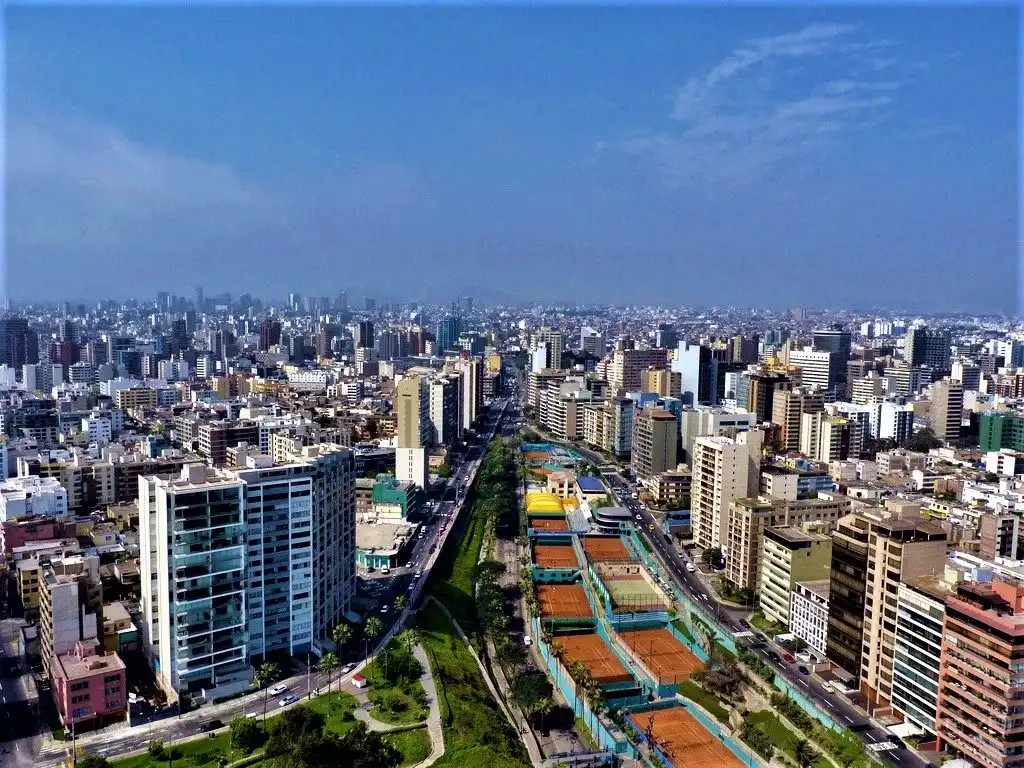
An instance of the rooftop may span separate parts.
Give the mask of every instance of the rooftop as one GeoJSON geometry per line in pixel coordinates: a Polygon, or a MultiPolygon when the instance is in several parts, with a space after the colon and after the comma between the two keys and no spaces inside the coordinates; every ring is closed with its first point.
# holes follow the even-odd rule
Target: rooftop
{"type": "Polygon", "coordinates": [[[357,523],[356,530],[356,545],[358,549],[380,553],[396,552],[402,546],[399,540],[411,536],[415,526],[414,524],[393,522],[378,522],[376,523],[357,523]]]}
{"type": "Polygon", "coordinates": [[[64,655],[54,657],[57,663],[53,665],[53,673],[55,678],[63,678],[69,681],[74,681],[89,678],[102,674],[106,675],[117,672],[123,672],[126,668],[124,663],[116,653],[112,652],[101,655],[91,654],[87,651],[80,653],[73,651],[64,655]]]}
{"type": "Polygon", "coordinates": [[[802,587],[807,591],[827,601],[830,595],[830,579],[821,580],[798,582],[798,586],[802,587]]]}
{"type": "Polygon", "coordinates": [[[586,493],[602,493],[606,490],[600,479],[592,476],[578,476],[576,481],[580,489],[586,493]]]}

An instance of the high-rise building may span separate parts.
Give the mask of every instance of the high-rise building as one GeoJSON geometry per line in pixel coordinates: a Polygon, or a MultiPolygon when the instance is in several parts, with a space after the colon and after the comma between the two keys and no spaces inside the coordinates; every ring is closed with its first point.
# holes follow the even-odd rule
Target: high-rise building
{"type": "Polygon", "coordinates": [[[675,469],[677,465],[677,448],[679,431],[677,418],[670,411],[647,408],[635,414],[632,440],[631,471],[640,483],[649,484],[660,473],[675,469]]]}
{"type": "Polygon", "coordinates": [[[960,382],[946,378],[932,384],[931,421],[932,429],[937,437],[947,442],[956,442],[960,439],[962,427],[964,408],[964,388],[960,382]]]}
{"type": "MultiPolygon", "coordinates": [[[[788,355],[788,364],[801,369],[801,384],[805,387],[831,391],[835,391],[836,385],[835,373],[838,369],[834,364],[835,354],[829,351],[816,350],[809,348],[798,350],[791,350],[788,355]]],[[[844,359],[843,366],[844,385],[845,387],[846,364],[844,359]]]]}
{"type": "Polygon", "coordinates": [[[951,335],[949,331],[930,329],[925,326],[918,326],[909,330],[906,337],[904,349],[904,360],[912,367],[925,366],[937,371],[939,375],[948,374],[951,368],[950,362],[951,356],[951,335]]]}
{"type": "Polygon", "coordinates": [[[709,347],[682,342],[678,345],[670,369],[681,374],[680,389],[680,397],[686,405],[694,406],[701,405],[714,405],[717,401],[717,377],[714,369],[712,351],[709,347]]]}
{"type": "Polygon", "coordinates": [[[641,373],[641,391],[655,393],[663,397],[679,397],[680,393],[681,374],[666,367],[660,368],[649,368],[641,373]]]}
{"type": "Polygon", "coordinates": [[[395,409],[398,421],[396,435],[398,448],[424,448],[430,445],[433,428],[430,417],[430,407],[427,380],[419,376],[406,376],[396,384],[395,409]]]}
{"type": "Polygon", "coordinates": [[[894,710],[903,715],[906,720],[926,733],[935,734],[940,680],[945,599],[951,590],[944,580],[933,578],[923,578],[900,584],[897,591],[897,612],[894,645],[892,692],[892,705],[894,710]]]}
{"type": "Polygon", "coordinates": [[[785,374],[762,371],[755,371],[745,375],[747,388],[747,397],[745,401],[737,404],[756,415],[759,423],[774,422],[774,411],[775,393],[793,388],[793,384],[790,378],[785,374]]]}
{"type": "Polygon", "coordinates": [[[733,438],[718,436],[698,436],[693,445],[691,516],[694,540],[700,550],[724,546],[728,532],[730,505],[736,499],[755,496],[759,487],[759,470],[764,433],[754,428],[733,438]]]}
{"type": "Polygon", "coordinates": [[[831,328],[815,330],[813,334],[813,349],[831,353],[830,363],[830,386],[841,396],[847,396],[847,364],[851,355],[851,332],[845,329],[840,325],[835,325],[831,328]]]}
{"type": "Polygon", "coordinates": [[[866,376],[852,379],[847,382],[850,393],[851,402],[857,405],[865,405],[872,404],[885,397],[887,393],[887,379],[871,370],[866,376]]]}
{"type": "Polygon", "coordinates": [[[672,350],[678,347],[679,342],[678,338],[678,334],[674,328],[668,325],[660,324],[656,330],[654,344],[657,347],[672,350]]]}
{"type": "Polygon", "coordinates": [[[457,378],[444,376],[431,380],[428,388],[429,394],[429,415],[432,432],[431,443],[438,445],[452,445],[462,436],[462,426],[459,419],[459,383],[457,378]]]}
{"type": "Polygon", "coordinates": [[[1020,741],[1020,690],[1023,683],[1019,660],[1024,658],[1024,584],[997,576],[989,582],[973,581],[957,584],[956,594],[946,597],[936,719],[937,749],[954,751],[974,764],[986,768],[1019,768],[1023,763],[1020,741]]]}
{"type": "Polygon", "coordinates": [[[680,417],[681,426],[680,430],[685,462],[692,465],[694,441],[702,436],[714,436],[735,437],[738,433],[747,431],[757,425],[756,414],[733,408],[719,408],[708,406],[700,406],[683,410],[680,417]]]}
{"type": "Polygon", "coordinates": [[[727,345],[727,356],[730,362],[746,364],[757,363],[759,355],[760,339],[757,333],[750,337],[739,334],[729,339],[727,345]]]}
{"type": "Polygon", "coordinates": [[[606,344],[603,335],[594,329],[589,327],[583,327],[581,330],[581,336],[580,341],[581,345],[581,349],[584,353],[599,359],[604,357],[606,344]]]}
{"type": "Polygon", "coordinates": [[[547,344],[547,363],[546,367],[554,370],[558,370],[562,369],[562,356],[566,348],[565,339],[565,334],[560,331],[547,327],[541,327],[534,335],[534,343],[538,346],[542,344],[547,344]]]}
{"type": "Polygon", "coordinates": [[[14,316],[0,317],[0,365],[6,365],[17,370],[27,364],[35,364],[39,362],[39,351],[38,336],[35,330],[31,329],[26,319],[14,316]]]}
{"type": "Polygon", "coordinates": [[[814,460],[825,463],[842,460],[852,457],[856,458],[858,454],[856,450],[858,440],[854,438],[855,430],[849,419],[831,415],[823,411],[804,413],[801,417],[800,440],[800,452],[814,460]]]}
{"type": "Polygon", "coordinates": [[[1024,450],[1024,416],[1012,411],[992,412],[982,414],[979,421],[980,451],[986,453],[997,451],[1006,448],[1019,451],[1024,450]]]}
{"type": "Polygon", "coordinates": [[[437,349],[442,354],[458,346],[458,340],[461,329],[461,319],[456,315],[449,314],[444,317],[438,322],[436,335],[437,349]]]}
{"type": "Polygon", "coordinates": [[[780,447],[787,452],[800,451],[800,438],[803,414],[824,411],[824,398],[820,391],[811,391],[799,389],[780,389],[775,391],[773,397],[772,422],[780,426],[780,447]]]}
{"type": "Polygon", "coordinates": [[[259,332],[259,351],[267,351],[273,346],[281,344],[281,322],[270,318],[261,321],[259,332]]]}
{"type": "Polygon", "coordinates": [[[642,372],[652,367],[665,367],[668,362],[668,355],[667,350],[659,348],[651,349],[628,349],[616,350],[613,355],[608,375],[609,387],[613,392],[632,392],[640,389],[642,372]]]}
{"type": "Polygon", "coordinates": [[[369,349],[375,348],[374,325],[372,321],[366,320],[357,323],[354,328],[355,344],[356,348],[369,349]]]}
{"type": "Polygon", "coordinates": [[[757,584],[760,606],[763,614],[770,620],[787,627],[790,623],[790,608],[792,596],[797,583],[822,580],[829,575],[831,558],[831,537],[820,533],[810,533],[793,526],[772,526],[764,529],[760,573],[757,584]]]}

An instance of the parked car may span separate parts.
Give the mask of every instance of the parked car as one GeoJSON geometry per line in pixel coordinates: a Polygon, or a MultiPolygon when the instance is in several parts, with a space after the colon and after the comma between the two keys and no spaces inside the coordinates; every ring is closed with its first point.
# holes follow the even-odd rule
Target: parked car
{"type": "Polygon", "coordinates": [[[799,672],[804,675],[808,675],[809,671],[807,667],[803,665],[801,665],[797,668],[799,672]]]}
{"type": "Polygon", "coordinates": [[[380,610],[381,614],[387,614],[389,611],[390,606],[388,605],[383,605],[380,610]]]}
{"type": "Polygon", "coordinates": [[[687,562],[686,565],[686,571],[692,573],[696,571],[696,569],[695,565],[691,562],[687,562]]]}
{"type": "Polygon", "coordinates": [[[785,653],[782,657],[783,661],[788,664],[792,664],[796,661],[795,657],[789,653],[785,653]]]}
{"type": "Polygon", "coordinates": [[[201,724],[199,731],[205,733],[211,732],[220,728],[223,727],[223,723],[218,719],[214,719],[201,724]]]}
{"type": "Polygon", "coordinates": [[[779,654],[773,651],[769,651],[766,655],[772,661],[776,663],[780,662],[780,658],[779,654]]]}
{"type": "Polygon", "coordinates": [[[357,666],[353,663],[348,663],[342,667],[341,672],[342,675],[346,674],[350,672],[357,666]]]}
{"type": "Polygon", "coordinates": [[[826,693],[830,694],[834,692],[834,688],[831,684],[826,682],[822,684],[822,690],[826,693]]]}
{"type": "Polygon", "coordinates": [[[269,694],[276,697],[284,693],[288,690],[287,686],[284,684],[278,684],[269,689],[269,694]]]}

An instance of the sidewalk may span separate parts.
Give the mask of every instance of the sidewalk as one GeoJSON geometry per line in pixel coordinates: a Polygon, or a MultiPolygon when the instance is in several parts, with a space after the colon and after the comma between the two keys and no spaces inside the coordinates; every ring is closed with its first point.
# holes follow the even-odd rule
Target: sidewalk
{"type": "MultiPolygon", "coordinates": [[[[429,710],[427,718],[421,725],[425,726],[431,741],[432,748],[430,756],[415,768],[427,768],[439,759],[444,753],[443,730],[436,688],[427,654],[421,645],[416,645],[412,652],[424,671],[419,680],[427,695],[429,710]]],[[[410,725],[394,725],[384,723],[373,718],[369,711],[370,702],[365,690],[350,687],[348,691],[358,699],[361,705],[353,714],[356,719],[366,723],[370,730],[385,733],[398,730],[411,730],[410,725]]]]}

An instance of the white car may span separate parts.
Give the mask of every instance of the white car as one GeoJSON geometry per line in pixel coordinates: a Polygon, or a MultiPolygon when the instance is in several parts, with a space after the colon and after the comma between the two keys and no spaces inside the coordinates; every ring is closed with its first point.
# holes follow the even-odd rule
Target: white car
{"type": "Polygon", "coordinates": [[[686,567],[687,572],[688,572],[692,573],[696,571],[696,569],[695,565],[691,562],[687,562],[685,567],[686,567]]]}
{"type": "Polygon", "coordinates": [[[299,699],[294,695],[290,694],[283,697],[279,700],[279,707],[285,707],[294,703],[299,699]]]}
{"type": "Polygon", "coordinates": [[[636,514],[635,516],[637,520],[642,520],[642,516],[640,514],[636,514]]]}
{"type": "Polygon", "coordinates": [[[284,693],[288,690],[287,686],[284,684],[279,684],[269,689],[269,694],[276,697],[284,693]]]}
{"type": "Polygon", "coordinates": [[[821,685],[823,692],[830,694],[834,693],[834,688],[831,684],[826,682],[821,685]]]}
{"type": "Polygon", "coordinates": [[[381,614],[387,614],[389,611],[390,606],[386,605],[385,605],[380,609],[381,614]]]}
{"type": "Polygon", "coordinates": [[[341,675],[347,674],[354,669],[356,665],[353,663],[347,663],[341,670],[341,675]]]}
{"type": "Polygon", "coordinates": [[[524,636],[523,640],[526,647],[530,647],[532,644],[532,638],[528,635],[524,635],[524,636]]]}

